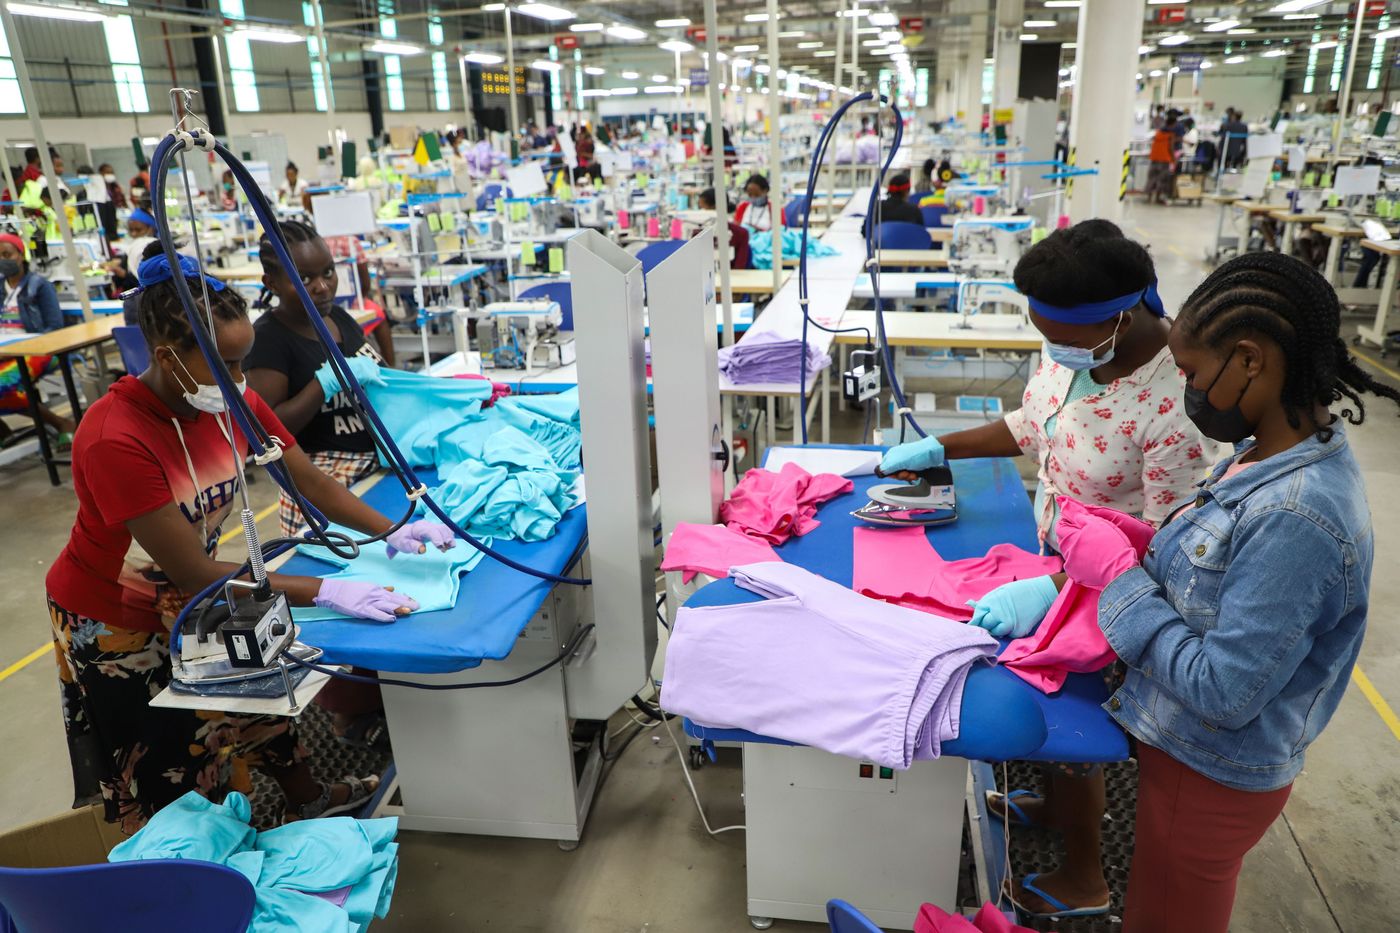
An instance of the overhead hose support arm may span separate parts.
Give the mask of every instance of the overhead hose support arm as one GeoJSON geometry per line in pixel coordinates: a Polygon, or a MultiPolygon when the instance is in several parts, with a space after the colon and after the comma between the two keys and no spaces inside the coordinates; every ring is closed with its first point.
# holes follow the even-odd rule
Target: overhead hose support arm
{"type": "MultiPolygon", "coordinates": [[[[459,537],[484,554],[518,572],[555,584],[591,585],[591,578],[574,578],[532,568],[496,551],[466,531],[431,497],[381,421],[340,350],[300,278],[295,274],[288,276],[342,386],[362,409],[373,432],[380,439],[390,467],[411,499],[421,499],[427,509],[459,537]]],[[[157,147],[152,160],[152,200],[163,250],[172,268],[179,268],[165,208],[165,189],[170,158],[186,144],[213,151],[224,162],[247,197],[283,269],[296,270],[274,210],[243,163],[221,143],[201,138],[201,131],[168,135],[157,147]]],[[[183,275],[171,277],[193,329],[196,341],[227,402],[234,421],[256,453],[275,459],[275,444],[249,408],[233,381],[198,313],[196,301],[183,275]]],[[[329,522],[299,495],[284,464],[272,459],[264,464],[278,484],[301,505],[315,535],[325,535],[329,522]]]]}

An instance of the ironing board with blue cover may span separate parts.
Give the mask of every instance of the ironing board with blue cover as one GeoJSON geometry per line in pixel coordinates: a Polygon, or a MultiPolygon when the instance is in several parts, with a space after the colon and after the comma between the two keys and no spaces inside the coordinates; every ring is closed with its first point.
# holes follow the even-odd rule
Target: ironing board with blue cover
{"type": "MultiPolygon", "coordinates": [[[[354,620],[311,621],[302,626],[301,640],[325,650],[324,663],[354,665],[385,672],[416,673],[446,673],[476,667],[484,660],[505,659],[551,589],[550,582],[516,571],[488,556],[462,578],[455,607],[447,610],[415,613],[388,624],[354,620]]],[[[586,504],[567,512],[552,537],[542,542],[496,541],[493,548],[520,563],[560,575],[577,563],[586,543],[586,504]]],[[[400,482],[387,474],[363,493],[363,501],[396,520],[407,510],[407,500],[400,482]]],[[[298,554],[277,569],[286,574],[325,575],[327,564],[298,554]]],[[[437,474],[431,470],[418,470],[418,477],[430,488],[438,484],[437,474]]],[[[455,547],[472,547],[460,539],[455,547]]],[[[412,555],[402,555],[397,560],[413,560],[412,555]]]]}
{"type": "MultiPolygon", "coordinates": [[[[959,739],[943,743],[943,755],[990,761],[1020,760],[1106,762],[1126,759],[1128,751],[1125,735],[1100,706],[1109,696],[1100,674],[1071,674],[1062,690],[1051,696],[1038,691],[1006,669],[978,664],[966,680],[959,739]]],[[[994,544],[1009,542],[1031,551],[1037,550],[1037,536],[1031,506],[1015,463],[1009,459],[955,460],[952,466],[957,498],[958,520],[925,530],[932,545],[946,561],[983,556],[994,544]]],[[[853,581],[853,530],[859,522],[849,513],[868,502],[867,489],[886,480],[865,476],[853,478],[854,491],[825,503],[816,514],[821,526],[804,536],[793,538],[776,550],[782,559],[849,587],[853,581]]],[[[726,578],[700,589],[685,604],[694,607],[728,605],[761,600],[760,596],[740,588],[726,578]]],[[[702,740],[792,744],[741,730],[716,730],[685,721],[687,734],[702,740]]],[[[876,447],[835,445],[842,449],[881,450],[876,447]]]]}

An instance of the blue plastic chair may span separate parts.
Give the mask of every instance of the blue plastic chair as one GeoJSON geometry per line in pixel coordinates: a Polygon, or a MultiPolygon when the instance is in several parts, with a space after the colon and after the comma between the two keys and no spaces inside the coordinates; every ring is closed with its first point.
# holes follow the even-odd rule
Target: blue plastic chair
{"type": "Polygon", "coordinates": [[[561,331],[573,331],[572,293],[570,283],[558,282],[533,286],[521,292],[518,296],[519,300],[544,299],[556,301],[560,306],[562,317],[561,331]]]}
{"type": "Polygon", "coordinates": [[[827,917],[831,933],[882,933],[884,932],[850,904],[840,899],[833,899],[827,903],[827,917]]]}
{"type": "Polygon", "coordinates": [[[783,210],[783,224],[788,227],[796,227],[800,225],[803,218],[810,210],[811,198],[807,195],[799,195],[788,201],[783,210]]]}
{"type": "Polygon", "coordinates": [[[888,221],[880,224],[875,231],[875,243],[878,248],[896,250],[927,250],[932,248],[932,238],[925,227],[912,223],[897,221],[888,221]]]}
{"type": "Polygon", "coordinates": [[[947,209],[946,205],[930,205],[919,208],[923,215],[925,227],[929,227],[938,228],[943,226],[943,219],[947,213],[947,209]]]}
{"type": "Polygon", "coordinates": [[[489,205],[493,205],[497,198],[511,197],[511,190],[503,184],[491,183],[486,185],[481,194],[478,195],[476,203],[477,210],[486,210],[489,205]]]}
{"type": "Polygon", "coordinates": [[[198,930],[202,933],[245,933],[253,915],[255,898],[253,886],[239,871],[210,862],[178,859],[140,861],[42,869],[0,868],[0,933],[72,933],[79,930],[101,930],[105,933],[149,933],[153,931],[198,930]]]}
{"type": "Polygon", "coordinates": [[[135,326],[126,325],[114,327],[112,333],[125,368],[129,375],[138,375],[146,370],[150,361],[149,350],[140,328],[135,326]]]}
{"type": "Polygon", "coordinates": [[[636,255],[642,266],[644,274],[649,272],[676,251],[686,244],[687,240],[667,240],[646,245],[636,255]]]}

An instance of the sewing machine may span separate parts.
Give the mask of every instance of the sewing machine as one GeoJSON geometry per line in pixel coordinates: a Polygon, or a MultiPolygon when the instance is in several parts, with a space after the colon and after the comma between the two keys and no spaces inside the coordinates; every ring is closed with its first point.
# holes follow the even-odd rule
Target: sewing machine
{"type": "Polygon", "coordinates": [[[483,307],[484,316],[477,322],[477,342],[482,358],[496,369],[524,369],[527,375],[534,372],[537,352],[544,351],[546,369],[574,363],[575,354],[573,338],[562,339],[558,328],[562,323],[562,312],[558,302],[546,300],[491,302],[483,307]]]}
{"type": "Polygon", "coordinates": [[[1008,275],[1031,244],[1031,231],[1034,224],[1033,218],[1026,216],[978,217],[958,218],[953,225],[953,239],[950,245],[950,267],[962,275],[990,277],[1008,275]]]}

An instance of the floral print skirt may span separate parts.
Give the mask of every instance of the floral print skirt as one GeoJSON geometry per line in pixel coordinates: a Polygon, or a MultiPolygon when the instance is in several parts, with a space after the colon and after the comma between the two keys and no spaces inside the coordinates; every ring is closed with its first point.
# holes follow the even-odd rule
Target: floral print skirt
{"type": "Polygon", "coordinates": [[[156,811],[192,789],[218,802],[228,790],[251,792],[251,769],[260,769],[274,777],[304,761],[305,753],[298,741],[295,722],[289,717],[227,715],[221,712],[155,708],[149,703],[171,680],[168,634],[118,628],[68,611],[49,598],[49,608],[77,801],[101,795],[107,821],[119,823],[126,834],[137,832],[156,811]]]}

